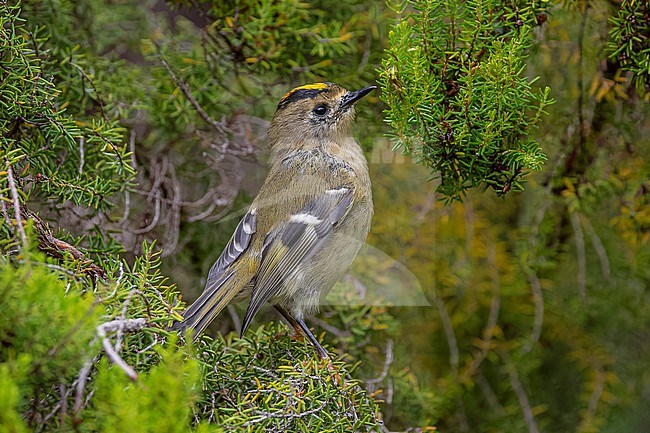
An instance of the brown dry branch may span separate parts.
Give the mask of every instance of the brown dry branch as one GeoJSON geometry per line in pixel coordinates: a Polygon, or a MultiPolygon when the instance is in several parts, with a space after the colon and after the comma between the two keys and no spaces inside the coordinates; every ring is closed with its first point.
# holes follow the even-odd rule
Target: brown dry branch
{"type": "Polygon", "coordinates": [[[40,216],[23,205],[20,211],[22,213],[21,218],[29,219],[33,221],[33,227],[37,234],[38,246],[41,251],[52,257],[59,259],[63,258],[68,254],[80,263],[82,272],[90,277],[94,283],[99,279],[106,281],[106,272],[98,266],[82,252],[72,245],[55,237],[52,232],[48,224],[40,216]]]}

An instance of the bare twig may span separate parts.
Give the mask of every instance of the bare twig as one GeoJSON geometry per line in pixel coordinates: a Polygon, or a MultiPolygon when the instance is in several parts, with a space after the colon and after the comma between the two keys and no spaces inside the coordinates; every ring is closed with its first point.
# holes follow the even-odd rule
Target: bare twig
{"type": "Polygon", "coordinates": [[[83,396],[85,389],[86,384],[91,371],[95,361],[95,359],[89,359],[84,365],[80,371],[76,382],[75,393],[75,399],[73,409],[73,413],[75,416],[79,413],[83,406],[83,396]]]}
{"type": "Polygon", "coordinates": [[[357,296],[362,300],[366,299],[368,291],[367,286],[357,278],[348,272],[344,275],[343,280],[346,284],[353,286],[356,291],[357,296]]]}
{"type": "Polygon", "coordinates": [[[471,363],[468,373],[472,375],[477,372],[481,364],[485,359],[489,353],[490,345],[492,339],[496,328],[500,311],[500,280],[496,257],[496,247],[493,241],[488,246],[488,252],[487,257],[492,276],[493,295],[491,301],[489,314],[483,332],[480,350],[471,363]]]}
{"type": "MultiPolygon", "coordinates": [[[[56,404],[52,407],[51,411],[40,420],[39,421],[38,432],[43,431],[44,427],[48,421],[54,417],[58,412],[61,419],[67,410],[67,401],[70,390],[66,390],[65,384],[59,384],[59,399],[56,404]]],[[[62,421],[60,418],[60,424],[62,421]]]]}
{"type": "Polygon", "coordinates": [[[155,203],[154,210],[154,217],[150,223],[146,227],[138,229],[131,229],[131,232],[135,234],[144,234],[149,232],[153,230],[158,223],[160,217],[161,205],[161,199],[156,198],[154,202],[155,203]]]}
{"type": "Polygon", "coordinates": [[[475,383],[477,383],[483,394],[491,410],[496,413],[503,416],[506,412],[504,408],[500,403],[497,396],[491,386],[484,374],[480,370],[475,379],[475,383]]]}
{"type": "Polygon", "coordinates": [[[531,286],[535,311],[533,327],[530,340],[522,349],[525,354],[531,351],[534,345],[539,339],[541,335],[544,316],[544,305],[543,294],[540,280],[536,273],[532,270],[528,270],[527,273],[528,280],[531,286]]]}
{"type": "Polygon", "coordinates": [[[459,396],[455,399],[457,407],[455,413],[458,424],[458,430],[461,432],[469,432],[470,430],[468,419],[465,407],[463,401],[459,396]]]}
{"type": "MultiPolygon", "coordinates": [[[[135,145],[136,133],[135,129],[131,129],[130,133],[129,144],[129,149],[131,160],[131,166],[134,172],[137,172],[137,165],[136,160],[135,145]]],[[[131,209],[131,198],[129,190],[124,190],[124,207],[125,207],[123,216],[119,223],[124,228],[126,225],[131,209]]]]}
{"type": "Polygon", "coordinates": [[[582,302],[586,302],[586,257],[584,236],[581,223],[578,215],[576,211],[570,211],[569,214],[570,220],[575,236],[577,260],[578,264],[578,273],[577,278],[579,295],[582,302]]]}
{"type": "Polygon", "coordinates": [[[3,194],[0,193],[0,204],[4,220],[7,225],[7,227],[11,227],[12,226],[10,217],[9,216],[7,206],[5,202],[5,198],[3,194]]]}
{"type": "MultiPolygon", "coordinates": [[[[214,210],[218,205],[217,203],[213,202],[204,211],[196,215],[187,217],[187,221],[190,222],[202,221],[212,214],[214,210]]],[[[229,206],[226,210],[230,210],[229,206]]]]}
{"type": "Polygon", "coordinates": [[[21,211],[20,199],[16,184],[13,173],[13,168],[11,164],[7,164],[7,180],[8,184],[11,194],[13,202],[14,211],[16,223],[17,228],[23,247],[27,247],[27,239],[22,220],[21,211]]]}
{"type": "MultiPolygon", "coordinates": [[[[124,321],[128,319],[126,317],[128,308],[131,302],[133,297],[137,294],[142,294],[138,289],[135,288],[130,290],[125,300],[122,305],[120,319],[124,321]]],[[[115,347],[117,347],[119,352],[122,342],[123,334],[122,330],[118,330],[117,335],[115,347]]]]}
{"type": "Polygon", "coordinates": [[[593,227],[589,219],[581,215],[580,221],[582,222],[590,237],[595,250],[600,262],[603,276],[608,282],[612,283],[611,270],[610,262],[608,256],[607,251],[601,239],[593,227]]]}
{"type": "Polygon", "coordinates": [[[168,164],[169,182],[172,186],[168,189],[172,192],[172,203],[168,212],[169,216],[168,230],[165,233],[164,244],[165,248],[162,252],[162,257],[168,256],[174,252],[177,246],[179,237],[179,230],[181,215],[181,207],[180,203],[181,195],[181,190],[180,183],[176,175],[174,164],[168,164]]]}
{"type": "Polygon", "coordinates": [[[79,170],[79,174],[82,175],[83,174],[83,170],[85,163],[85,137],[82,136],[79,141],[79,151],[80,157],[79,170]]]}
{"type": "Polygon", "coordinates": [[[150,349],[152,349],[155,345],[160,344],[160,342],[157,335],[155,334],[154,333],[152,343],[151,343],[147,346],[141,349],[139,349],[135,352],[140,355],[148,353],[150,349]]]}
{"type": "Polygon", "coordinates": [[[598,405],[604,391],[606,383],[606,374],[601,365],[600,362],[596,361],[595,370],[595,377],[596,385],[593,390],[589,400],[588,409],[584,417],[589,421],[595,417],[598,405]]]}
{"type": "Polygon", "coordinates": [[[97,335],[102,341],[102,345],[106,354],[110,360],[125,372],[130,379],[134,381],[137,380],[137,372],[123,360],[111,344],[110,339],[106,336],[110,332],[134,332],[142,330],[146,324],[146,320],[143,318],[137,318],[135,319],[118,319],[107,322],[97,327],[97,335]]]}
{"type": "Polygon", "coordinates": [[[450,365],[454,376],[458,376],[459,364],[459,351],[458,344],[453,327],[452,321],[447,311],[445,303],[439,296],[435,296],[434,299],[435,306],[437,307],[443,327],[449,348],[450,354],[450,365]]]}
{"type": "Polygon", "coordinates": [[[309,320],[311,323],[315,324],[324,329],[330,334],[334,335],[341,339],[349,338],[351,336],[351,332],[348,330],[341,329],[329,324],[323,320],[322,320],[317,317],[310,317],[309,320]]]}
{"type": "Polygon", "coordinates": [[[500,355],[505,362],[505,368],[509,378],[510,383],[519,401],[520,406],[523,412],[526,423],[528,426],[529,433],[537,433],[539,432],[532,409],[527,396],[526,392],[520,379],[515,365],[510,361],[508,356],[504,352],[500,355]]]}
{"type": "Polygon", "coordinates": [[[141,196],[147,196],[160,200],[161,203],[168,204],[176,203],[181,206],[186,207],[197,207],[202,206],[211,201],[217,206],[227,206],[230,200],[214,198],[217,194],[218,188],[213,186],[209,188],[207,193],[195,201],[177,201],[162,196],[158,190],[152,194],[152,190],[133,189],[131,191],[141,196]]]}
{"type": "MultiPolygon", "coordinates": [[[[530,352],[541,335],[544,317],[544,301],[541,283],[535,269],[526,269],[526,275],[531,286],[535,311],[533,328],[530,340],[523,348],[524,353],[530,352]]],[[[530,235],[528,240],[528,244],[531,250],[535,251],[537,247],[540,227],[550,204],[550,200],[545,200],[539,208],[530,227],[532,227],[530,235]]],[[[550,195],[551,187],[550,181],[545,187],[544,191],[546,196],[550,195]]],[[[559,161],[553,170],[556,171],[559,165],[559,161]]]]}
{"type": "Polygon", "coordinates": [[[377,387],[377,384],[381,383],[387,376],[391,365],[394,359],[393,348],[393,340],[389,338],[386,345],[385,354],[385,359],[383,368],[381,374],[376,378],[370,379],[366,381],[366,386],[370,394],[375,391],[377,387]]]}
{"type": "Polygon", "coordinates": [[[364,43],[364,49],[363,53],[362,58],[357,68],[357,72],[361,73],[366,68],[371,52],[372,35],[366,35],[366,37],[364,43]]]}

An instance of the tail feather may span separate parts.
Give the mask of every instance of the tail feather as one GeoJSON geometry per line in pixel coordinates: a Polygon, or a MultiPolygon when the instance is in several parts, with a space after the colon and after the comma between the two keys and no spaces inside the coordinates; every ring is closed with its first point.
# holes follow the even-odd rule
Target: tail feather
{"type": "Polygon", "coordinates": [[[241,290],[242,283],[238,283],[237,278],[233,278],[234,272],[232,271],[215,281],[211,286],[205,288],[204,292],[200,296],[185,312],[183,321],[175,323],[172,328],[184,333],[191,330],[194,341],[215,318],[241,290]]]}

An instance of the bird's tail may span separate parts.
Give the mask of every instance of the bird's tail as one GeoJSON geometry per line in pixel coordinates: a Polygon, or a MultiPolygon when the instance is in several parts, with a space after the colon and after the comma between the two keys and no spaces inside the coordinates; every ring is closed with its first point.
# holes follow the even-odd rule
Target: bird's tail
{"type": "Polygon", "coordinates": [[[229,302],[241,291],[243,284],[234,277],[234,272],[231,271],[217,280],[208,285],[200,296],[187,310],[183,315],[184,319],[182,322],[176,322],[171,328],[184,333],[190,331],[194,340],[199,336],[229,302]]]}

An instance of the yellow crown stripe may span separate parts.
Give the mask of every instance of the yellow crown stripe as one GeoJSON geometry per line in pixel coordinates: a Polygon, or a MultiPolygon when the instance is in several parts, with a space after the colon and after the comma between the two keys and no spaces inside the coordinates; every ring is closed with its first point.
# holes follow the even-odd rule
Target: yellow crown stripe
{"type": "Polygon", "coordinates": [[[329,86],[325,83],[311,83],[313,84],[308,84],[297,87],[293,89],[288,92],[282,97],[280,102],[284,101],[293,94],[298,91],[303,90],[323,90],[327,88],[329,86]]]}

